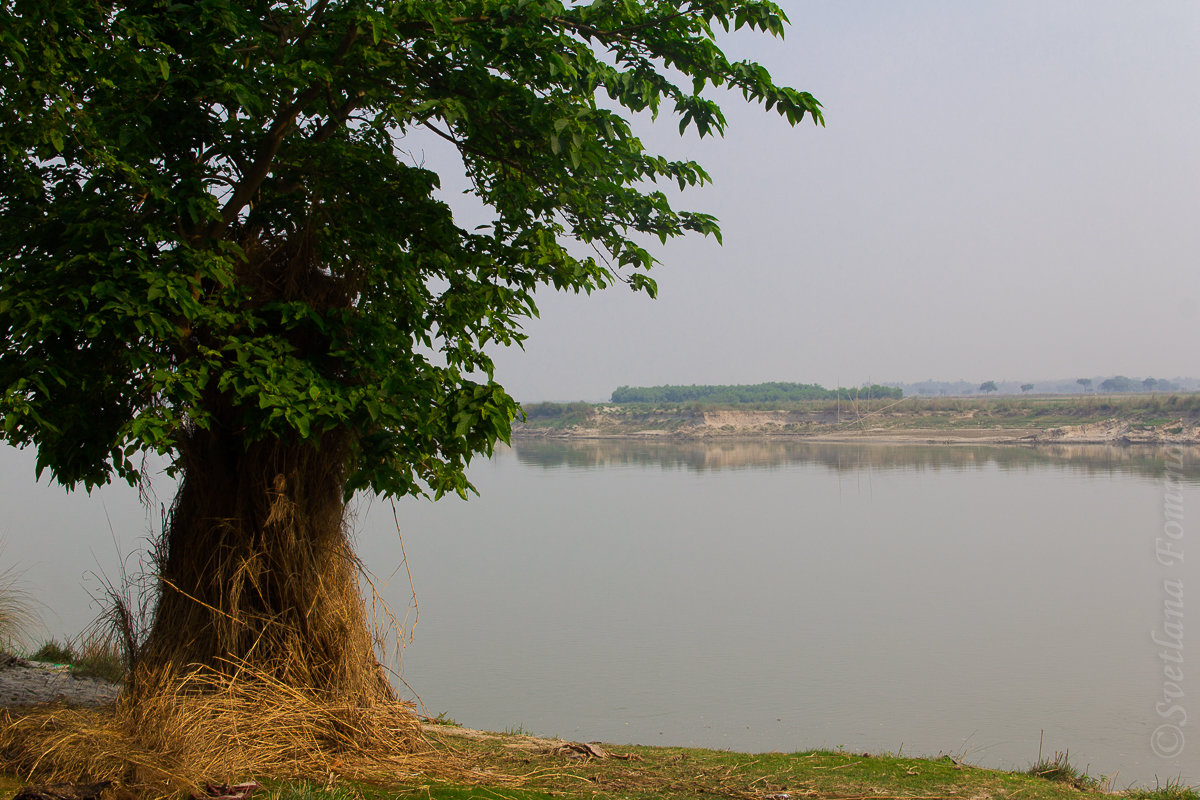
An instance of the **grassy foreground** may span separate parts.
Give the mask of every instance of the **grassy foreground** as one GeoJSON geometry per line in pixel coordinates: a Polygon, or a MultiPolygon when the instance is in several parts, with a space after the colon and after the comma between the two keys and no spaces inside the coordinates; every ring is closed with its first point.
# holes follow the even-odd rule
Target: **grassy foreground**
{"type": "MultiPolygon", "coordinates": [[[[840,800],[1057,800],[1110,797],[1115,794],[1135,800],[1200,800],[1195,789],[1169,784],[1153,790],[1124,790],[1078,774],[1061,756],[1023,774],[967,766],[948,756],[929,759],[886,754],[820,751],[754,754],[687,748],[630,746],[614,748],[563,742],[510,733],[487,733],[434,724],[425,726],[429,742],[459,767],[459,773],[475,776],[468,782],[430,780],[415,776],[386,787],[343,781],[331,774],[326,780],[263,780],[253,800],[388,800],[412,797],[446,800],[469,798],[528,800],[555,798],[648,800],[652,798],[737,798],[747,800],[798,800],[802,798],[840,800]]],[[[5,771],[0,774],[0,794],[9,798],[24,784],[17,776],[5,771]]]]}
{"type": "MultiPolygon", "coordinates": [[[[236,775],[236,781],[257,780],[262,784],[251,800],[397,800],[414,796],[431,800],[467,798],[530,800],[537,798],[576,798],[583,800],[673,798],[731,798],[749,800],[1059,800],[1121,796],[1136,800],[1200,800],[1197,789],[1170,783],[1151,790],[1126,790],[1116,781],[1082,775],[1061,753],[1019,773],[972,767],[948,755],[932,758],[840,751],[752,754],[694,748],[596,745],[535,737],[519,732],[491,733],[463,728],[440,718],[424,720],[423,737],[429,748],[417,761],[401,761],[377,774],[387,785],[349,781],[350,768],[336,760],[281,762],[288,765],[282,773],[268,769],[236,775]],[[271,778],[280,774],[307,775],[307,779],[271,778]]],[[[120,669],[113,646],[99,647],[95,638],[83,637],[73,646],[48,641],[32,656],[54,661],[110,660],[110,669],[120,669]]],[[[0,761],[0,798],[12,798],[26,783],[10,762],[0,761]]],[[[172,796],[171,790],[161,783],[158,788],[134,787],[134,794],[107,790],[101,800],[172,796]]],[[[255,719],[247,716],[244,734],[250,733],[255,719]]],[[[255,730],[279,738],[281,730],[255,730]]],[[[239,773],[244,761],[231,762],[231,769],[239,773]]],[[[188,779],[203,784],[204,777],[188,779]]]]}
{"type": "MultiPolygon", "coordinates": [[[[710,797],[785,800],[800,798],[826,798],[833,800],[970,800],[1018,797],[1025,800],[1111,796],[1116,788],[1078,774],[1061,755],[1024,774],[970,767],[949,756],[931,759],[898,755],[824,751],[751,754],[692,748],[634,746],[589,748],[585,745],[520,735],[465,731],[444,726],[426,726],[429,738],[477,759],[482,769],[523,778],[519,786],[480,786],[468,791],[459,787],[428,787],[429,797],[596,798],[687,798],[710,797]]],[[[1153,790],[1124,793],[1139,800],[1200,800],[1196,790],[1172,785],[1153,790]]]]}

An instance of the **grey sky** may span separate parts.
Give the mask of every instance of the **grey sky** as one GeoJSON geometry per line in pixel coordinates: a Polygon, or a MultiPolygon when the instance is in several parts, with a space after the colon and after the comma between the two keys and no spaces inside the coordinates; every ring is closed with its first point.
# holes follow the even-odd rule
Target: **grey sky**
{"type": "Polygon", "coordinates": [[[772,380],[851,384],[872,381],[1045,379],[1098,374],[1169,377],[1198,373],[1193,346],[1200,286],[1200,4],[1189,2],[838,2],[784,2],[793,24],[783,44],[740,35],[729,42],[734,55],[762,60],[780,81],[814,93],[826,108],[827,126],[794,128],[731,95],[725,105],[731,124],[724,140],[679,140],[669,119],[646,137],[670,154],[693,156],[709,169],[716,184],[684,195],[683,206],[715,213],[723,223],[725,246],[695,237],[658,246],[660,298],[653,301],[620,288],[589,297],[540,295],[542,318],[529,323],[527,348],[498,354],[498,378],[519,400],[602,400],[620,384],[733,383],[772,380]]]}

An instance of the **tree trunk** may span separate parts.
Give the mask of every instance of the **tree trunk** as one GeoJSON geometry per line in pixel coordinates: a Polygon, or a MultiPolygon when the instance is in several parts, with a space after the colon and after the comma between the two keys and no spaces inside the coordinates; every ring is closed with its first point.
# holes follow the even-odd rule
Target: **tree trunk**
{"type": "Polygon", "coordinates": [[[201,666],[227,675],[260,673],[289,686],[311,689],[338,701],[367,706],[396,700],[378,661],[358,583],[357,562],[346,535],[343,493],[347,454],[344,437],[336,433],[306,442],[267,441],[246,445],[237,434],[195,430],[181,449],[182,480],[167,522],[159,553],[159,595],[150,633],[137,654],[134,692],[201,666]]]}

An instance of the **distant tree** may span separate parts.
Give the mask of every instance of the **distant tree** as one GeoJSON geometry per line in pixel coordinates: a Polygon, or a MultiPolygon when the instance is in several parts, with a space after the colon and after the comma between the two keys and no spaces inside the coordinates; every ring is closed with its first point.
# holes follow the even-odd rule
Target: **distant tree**
{"type": "Polygon", "coordinates": [[[1089,391],[1092,385],[1092,380],[1087,378],[1081,378],[1077,379],[1076,383],[1080,385],[1083,391],[1085,392],[1089,391]]]}
{"type": "Polygon", "coordinates": [[[595,409],[591,404],[584,402],[556,403],[551,402],[543,402],[524,406],[524,410],[527,421],[535,425],[544,425],[548,424],[552,427],[564,427],[581,424],[589,421],[595,417],[595,409]]]}
{"type": "Polygon", "coordinates": [[[994,392],[998,390],[997,384],[993,381],[990,380],[983,383],[979,386],[979,391],[986,393],[984,394],[994,392]]]}
{"type": "Polygon", "coordinates": [[[1125,376],[1119,375],[1103,380],[1099,387],[1101,391],[1108,392],[1132,392],[1137,390],[1140,384],[1125,376]]]}
{"type": "Polygon", "coordinates": [[[1153,392],[1158,382],[1157,380],[1151,377],[1147,377],[1146,379],[1142,381],[1142,386],[1146,391],[1153,392]]]}
{"type": "Polygon", "coordinates": [[[1030,391],[1034,388],[1035,384],[1031,383],[1022,384],[1020,388],[1023,393],[1026,393],[1030,391]]]}

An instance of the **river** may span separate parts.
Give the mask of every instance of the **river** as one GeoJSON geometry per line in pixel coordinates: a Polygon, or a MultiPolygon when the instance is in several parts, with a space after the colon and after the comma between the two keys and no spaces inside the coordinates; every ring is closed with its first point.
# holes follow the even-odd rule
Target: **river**
{"type": "MultiPolygon", "coordinates": [[[[1176,556],[1200,548],[1200,451],[1088,446],[1044,448],[745,442],[519,442],[470,468],[480,495],[468,501],[407,499],[356,504],[356,544],[384,600],[405,626],[400,688],[432,715],[442,713],[468,726],[621,743],[692,745],[753,751],[815,748],[952,756],[986,766],[1020,769],[1059,750],[1094,775],[1114,775],[1115,787],[1176,779],[1200,783],[1200,734],[1183,722],[1200,719],[1200,632],[1185,636],[1200,579],[1200,555],[1176,556]]],[[[100,582],[88,571],[119,578],[117,551],[132,553],[154,522],[123,492],[87,498],[6,480],[5,563],[17,563],[37,589],[53,630],[71,631],[91,614],[82,586],[95,592],[100,582]]]]}

